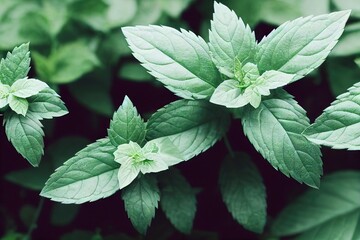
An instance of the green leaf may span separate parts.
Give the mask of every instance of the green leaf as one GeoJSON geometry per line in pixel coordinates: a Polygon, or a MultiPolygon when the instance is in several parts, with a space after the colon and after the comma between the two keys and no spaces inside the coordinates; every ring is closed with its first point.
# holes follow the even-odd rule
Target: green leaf
{"type": "Polygon", "coordinates": [[[16,80],[11,86],[11,94],[17,97],[22,98],[27,98],[33,96],[37,94],[42,90],[49,87],[47,84],[39,80],[35,79],[32,79],[24,78],[22,79],[16,80]]]}
{"type": "Polygon", "coordinates": [[[147,25],[156,23],[161,17],[162,15],[162,9],[160,3],[161,0],[149,0],[145,1],[138,1],[137,11],[134,18],[126,25],[147,25]],[[148,10],[151,9],[151,11],[148,10]]]}
{"type": "MultiPolygon", "coordinates": [[[[88,45],[83,42],[79,41],[65,44],[58,48],[48,57],[47,61],[47,65],[44,65],[44,61],[42,61],[42,74],[47,78],[42,80],[57,84],[64,84],[72,82],[76,80],[85,74],[91,71],[100,64],[98,58],[93,52],[88,45]]],[[[41,59],[38,53],[37,60],[41,59]]]]}
{"type": "Polygon", "coordinates": [[[69,89],[73,97],[82,105],[90,110],[102,115],[110,117],[113,113],[115,109],[112,101],[110,91],[111,93],[111,69],[96,69],[87,74],[83,76],[78,80],[70,84],[69,85],[69,89]]]}
{"type": "Polygon", "coordinates": [[[68,111],[60,97],[55,91],[50,88],[46,88],[38,93],[38,94],[27,99],[29,103],[29,107],[28,111],[35,115],[38,119],[50,119],[54,117],[59,117],[67,114],[69,112],[68,111]]]}
{"type": "Polygon", "coordinates": [[[19,115],[9,111],[4,114],[5,130],[8,139],[13,145],[18,152],[34,166],[38,166],[42,157],[44,144],[43,139],[44,133],[42,129],[42,125],[38,119],[30,112],[25,116],[19,115]]]}
{"type": "Polygon", "coordinates": [[[0,108],[2,108],[8,105],[8,96],[10,93],[11,88],[9,87],[11,86],[0,83],[0,108]]]}
{"type": "MultiPolygon", "coordinates": [[[[261,5],[261,9],[260,13],[261,19],[262,20],[273,25],[279,25],[290,19],[294,19],[295,18],[300,17],[303,15],[301,9],[302,2],[304,2],[304,0],[300,1],[294,0],[273,0],[269,1],[263,1],[261,5]]],[[[316,5],[314,4],[316,3],[312,2],[312,6],[316,5]]],[[[315,1],[319,3],[320,0],[315,1]]],[[[310,14],[314,14],[315,13],[311,12],[310,14]]],[[[315,8],[313,6],[312,10],[315,8]]]]}
{"type": "Polygon", "coordinates": [[[152,219],[155,215],[155,210],[158,206],[158,202],[160,199],[160,195],[156,180],[153,175],[143,175],[130,184],[128,187],[124,189],[122,193],[122,197],[125,203],[125,208],[130,219],[133,225],[138,232],[144,235],[151,223],[152,219]]]}
{"type": "Polygon", "coordinates": [[[350,24],[345,28],[344,33],[341,37],[339,41],[336,45],[333,50],[330,54],[332,56],[339,56],[339,57],[352,55],[359,54],[360,52],[360,43],[358,40],[360,37],[360,23],[353,23],[355,24],[350,24]]]}
{"type": "Polygon", "coordinates": [[[151,74],[177,95],[184,98],[193,99],[198,99],[209,98],[212,93],[218,84],[221,78],[211,59],[208,46],[204,40],[193,33],[182,29],[181,32],[169,27],[157,26],[138,26],[136,27],[124,27],[122,30],[135,56],[151,74]]]}
{"type": "Polygon", "coordinates": [[[250,107],[246,108],[243,114],[242,122],[245,134],[258,152],[276,169],[302,183],[303,182],[312,187],[318,188],[320,184],[320,177],[322,174],[322,168],[321,153],[319,147],[307,140],[301,133],[310,125],[305,110],[301,108],[291,95],[282,90],[276,90],[271,97],[263,100],[258,108],[254,109],[250,107]]]}
{"type": "Polygon", "coordinates": [[[146,137],[149,140],[160,138],[167,138],[175,145],[186,160],[190,159],[211,147],[217,141],[223,137],[229,126],[229,117],[228,112],[221,108],[204,101],[178,100],[162,108],[152,115],[148,121],[147,126],[148,131],[146,137]]]}
{"type": "Polygon", "coordinates": [[[8,85],[12,85],[16,80],[21,79],[26,77],[29,71],[30,67],[30,59],[29,44],[27,43],[28,44],[23,44],[19,47],[15,47],[12,52],[8,52],[5,59],[1,59],[0,66],[0,83],[6,84],[8,85]]]}
{"type": "Polygon", "coordinates": [[[93,201],[110,196],[119,189],[117,174],[120,165],[114,161],[113,153],[115,148],[108,139],[104,138],[99,140],[96,142],[89,145],[67,161],[51,175],[45,186],[41,191],[40,195],[51,199],[55,201],[66,203],[75,203],[79,204],[89,201],[93,201]]]}
{"type": "Polygon", "coordinates": [[[244,228],[257,233],[262,233],[266,222],[266,195],[265,188],[261,176],[256,167],[251,161],[249,155],[242,153],[236,153],[232,156],[230,155],[225,158],[221,168],[219,181],[222,197],[229,211],[237,222],[244,226],[244,228]]]}
{"type": "Polygon", "coordinates": [[[118,27],[122,26],[134,18],[137,10],[137,1],[135,0],[124,0],[120,1],[116,0],[105,0],[105,1],[109,6],[107,13],[107,21],[110,28],[118,27]]]}
{"type": "Polygon", "coordinates": [[[220,105],[225,106],[228,108],[238,108],[247,105],[250,101],[250,95],[247,91],[243,91],[240,87],[239,81],[235,80],[226,80],[220,84],[215,90],[210,99],[210,102],[216,104],[220,105]]]}
{"type": "Polygon", "coordinates": [[[259,43],[258,50],[256,57],[256,62],[261,73],[267,70],[277,70],[286,73],[298,75],[292,80],[295,81],[306,75],[321,64],[335,45],[342,33],[346,22],[350,14],[350,10],[321,15],[301,18],[285,23],[272,32],[259,43]]]}
{"type": "Polygon", "coordinates": [[[251,30],[249,26],[245,26],[241,18],[238,18],[235,12],[231,10],[221,3],[214,2],[214,11],[213,20],[211,23],[211,30],[209,34],[210,43],[209,44],[213,59],[213,60],[219,71],[228,77],[233,78],[234,76],[234,65],[236,57],[240,62],[249,61],[253,61],[253,59],[256,47],[256,41],[254,33],[251,30]]]}
{"type": "Polygon", "coordinates": [[[285,236],[305,232],[299,239],[315,240],[322,239],[349,240],[359,239],[360,234],[359,230],[360,222],[360,202],[357,200],[360,199],[360,190],[359,186],[360,178],[360,173],[355,171],[341,171],[324,177],[320,190],[309,190],[284,209],[276,219],[271,228],[273,233],[278,236],[285,236]]]}
{"type": "Polygon", "coordinates": [[[17,97],[11,94],[10,94],[8,99],[9,105],[12,110],[18,114],[25,116],[28,110],[29,104],[27,100],[26,99],[17,97]]]}
{"type": "Polygon", "coordinates": [[[119,108],[114,114],[112,119],[110,122],[110,127],[108,130],[108,135],[111,142],[114,146],[118,146],[121,144],[129,143],[129,141],[136,142],[141,145],[145,139],[145,135],[146,125],[139,114],[129,98],[126,95],[123,102],[119,108]]]}
{"type": "Polygon", "coordinates": [[[196,211],[196,192],[187,181],[183,175],[177,169],[173,168],[169,171],[167,171],[160,175],[159,180],[161,192],[161,199],[160,204],[162,209],[167,217],[177,230],[183,233],[188,234],[191,232],[196,211]]]}
{"type": "Polygon", "coordinates": [[[305,130],[303,134],[311,141],[315,143],[324,145],[339,149],[360,150],[360,132],[358,131],[360,124],[360,83],[356,83],[353,87],[349,88],[348,92],[341,95],[327,108],[324,111],[315,121],[312,125],[305,130]]]}

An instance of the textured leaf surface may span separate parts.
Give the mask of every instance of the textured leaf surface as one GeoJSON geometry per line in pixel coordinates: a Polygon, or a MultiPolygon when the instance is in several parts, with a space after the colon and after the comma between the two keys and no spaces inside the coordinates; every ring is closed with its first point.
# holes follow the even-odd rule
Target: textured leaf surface
{"type": "Polygon", "coordinates": [[[184,233],[190,233],[192,228],[195,215],[196,211],[196,193],[195,191],[180,172],[177,169],[173,168],[159,176],[159,180],[161,188],[161,198],[160,205],[162,209],[167,217],[177,230],[184,233]]]}
{"type": "Polygon", "coordinates": [[[348,92],[341,95],[331,104],[331,106],[324,110],[323,114],[318,117],[312,125],[305,130],[303,134],[311,141],[315,143],[324,145],[339,149],[360,150],[360,83],[356,83],[353,87],[349,88],[348,92]]]}
{"type": "Polygon", "coordinates": [[[331,174],[331,175],[324,177],[320,190],[310,190],[301,196],[283,210],[276,219],[272,226],[272,232],[278,236],[282,236],[305,232],[304,236],[299,238],[312,240],[323,239],[354,240],[359,239],[360,233],[360,201],[360,173],[353,171],[344,171],[331,174]]]}
{"type": "Polygon", "coordinates": [[[237,222],[244,226],[248,230],[260,233],[262,232],[266,221],[266,196],[265,187],[262,181],[262,179],[255,165],[251,161],[248,155],[241,153],[237,153],[232,156],[227,156],[222,165],[219,180],[222,197],[229,211],[237,222]]]}
{"type": "Polygon", "coordinates": [[[89,145],[67,161],[52,174],[40,194],[45,197],[50,198],[55,201],[66,203],[76,203],[78,204],[89,201],[95,201],[99,199],[107,197],[119,190],[117,175],[119,167],[119,164],[114,161],[113,153],[115,148],[108,139],[104,138],[99,140],[96,142],[89,145]]]}
{"type": "Polygon", "coordinates": [[[324,61],[342,33],[346,22],[351,11],[341,11],[328,14],[300,18],[285,23],[272,32],[259,43],[256,59],[260,72],[268,70],[276,70],[291,74],[298,75],[292,80],[294,81],[304,76],[320,65],[324,61]]]}
{"type": "Polygon", "coordinates": [[[43,139],[44,133],[42,129],[42,125],[39,120],[35,116],[30,113],[27,114],[26,117],[16,114],[13,112],[6,112],[4,116],[5,126],[5,131],[8,139],[19,153],[30,162],[31,165],[36,166],[40,163],[41,158],[43,154],[43,150],[44,144],[43,139]]]}
{"type": "Polygon", "coordinates": [[[10,108],[16,113],[21,115],[25,116],[28,110],[29,104],[27,100],[23,98],[19,98],[11,94],[10,94],[8,99],[10,108]]]}
{"type": "Polygon", "coordinates": [[[179,150],[184,156],[185,161],[206,150],[222,137],[228,128],[229,122],[229,118],[228,113],[221,108],[207,102],[203,101],[180,100],[170,104],[159,110],[151,116],[147,124],[147,133],[146,138],[150,140],[158,138],[168,138],[179,150]]]}
{"type": "Polygon", "coordinates": [[[16,80],[21,79],[26,77],[29,71],[30,67],[30,61],[29,44],[22,44],[21,46],[17,47],[14,48],[12,52],[7,53],[7,55],[5,59],[1,59],[0,66],[0,82],[4,84],[11,85],[16,81],[16,80]]]}
{"type": "Polygon", "coordinates": [[[209,34],[210,43],[209,44],[213,59],[220,72],[229,77],[234,78],[234,63],[236,57],[240,62],[247,61],[252,61],[253,59],[256,47],[256,41],[254,33],[251,31],[250,27],[245,25],[241,18],[240,20],[235,12],[231,10],[223,4],[215,2],[214,5],[214,12],[213,19],[211,23],[211,30],[209,34]]]}
{"type": "Polygon", "coordinates": [[[312,187],[319,187],[320,183],[320,177],[322,174],[322,168],[321,153],[319,147],[307,140],[301,133],[310,125],[305,110],[301,108],[291,95],[282,90],[277,90],[270,98],[263,100],[257,110],[249,107],[244,111],[242,122],[245,133],[258,152],[266,159],[267,159],[274,168],[279,170],[287,176],[294,178],[301,183],[303,182],[312,187]]]}
{"type": "Polygon", "coordinates": [[[144,235],[151,223],[152,219],[155,215],[155,211],[158,206],[158,202],[160,199],[160,194],[155,177],[152,175],[144,175],[134,180],[134,182],[124,189],[122,193],[122,197],[125,203],[125,208],[130,219],[133,225],[138,232],[144,235]]]}
{"type": "Polygon", "coordinates": [[[118,145],[129,143],[129,141],[137,142],[138,144],[142,144],[145,139],[145,132],[146,126],[140,115],[138,114],[137,110],[133,105],[130,99],[126,95],[123,102],[119,108],[114,114],[112,119],[110,123],[110,127],[108,130],[108,135],[111,142],[114,146],[120,146],[118,145]]]}
{"type": "Polygon", "coordinates": [[[151,74],[177,95],[184,98],[193,99],[198,99],[209,98],[212,93],[215,89],[221,78],[211,59],[208,46],[204,40],[193,33],[182,30],[180,32],[170,27],[150,26],[138,26],[136,27],[124,27],[122,30],[135,56],[151,74]]]}
{"type": "Polygon", "coordinates": [[[17,80],[12,84],[11,88],[12,94],[17,97],[23,98],[27,98],[29,97],[37,94],[42,90],[48,87],[49,86],[45,83],[39,80],[35,79],[30,79],[24,78],[22,79],[17,80]]]}
{"type": "Polygon", "coordinates": [[[29,107],[28,111],[30,112],[40,119],[50,119],[54,117],[59,117],[64,115],[68,113],[68,111],[60,97],[55,91],[49,88],[46,88],[38,93],[38,94],[29,98],[28,99],[29,103],[29,107]]]}

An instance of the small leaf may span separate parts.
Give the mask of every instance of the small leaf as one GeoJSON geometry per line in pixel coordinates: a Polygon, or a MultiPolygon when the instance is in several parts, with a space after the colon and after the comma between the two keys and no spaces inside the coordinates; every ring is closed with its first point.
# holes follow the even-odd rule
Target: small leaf
{"type": "Polygon", "coordinates": [[[8,96],[10,93],[10,88],[11,90],[10,86],[3,84],[0,83],[0,108],[2,108],[8,105],[8,96]]]}
{"type": "Polygon", "coordinates": [[[155,215],[155,210],[158,206],[158,202],[160,199],[160,195],[156,180],[153,175],[143,175],[130,184],[127,188],[124,189],[122,193],[122,197],[125,203],[125,208],[130,219],[133,225],[138,232],[144,235],[151,223],[152,219],[155,215]]]}
{"type": "Polygon", "coordinates": [[[133,105],[130,99],[126,95],[123,102],[119,108],[114,114],[112,119],[110,122],[110,127],[108,130],[108,135],[111,142],[116,147],[122,144],[129,143],[129,141],[137,142],[139,144],[143,143],[145,139],[145,132],[146,126],[140,115],[138,114],[137,110],[133,105]]]}
{"type": "Polygon", "coordinates": [[[17,80],[11,85],[11,91],[12,95],[13,95],[20,98],[27,98],[33,96],[37,94],[42,90],[49,87],[47,84],[39,80],[35,79],[32,79],[25,78],[17,80]]]}
{"type": "Polygon", "coordinates": [[[306,75],[314,69],[320,66],[336,43],[343,31],[346,22],[350,14],[350,11],[342,11],[329,14],[299,18],[295,20],[284,23],[266,37],[262,39],[258,46],[258,51],[256,55],[256,60],[260,72],[264,72],[267,70],[277,70],[286,73],[298,75],[292,80],[295,81],[306,75]]]}
{"type": "Polygon", "coordinates": [[[25,116],[28,110],[29,104],[27,100],[26,99],[17,97],[11,94],[10,93],[8,100],[8,101],[10,108],[16,113],[25,116]]]}
{"type": "Polygon", "coordinates": [[[181,14],[188,6],[194,0],[160,0],[161,7],[166,14],[167,14],[173,18],[179,18],[181,14]]]}
{"type": "Polygon", "coordinates": [[[149,140],[161,138],[168,138],[178,149],[180,153],[182,153],[184,160],[188,160],[211,147],[217,141],[222,138],[224,134],[227,130],[229,125],[229,117],[228,112],[219,107],[204,101],[179,100],[168,105],[162,108],[152,115],[148,121],[147,126],[147,132],[146,139],[149,140]]]}
{"type": "Polygon", "coordinates": [[[242,107],[246,105],[250,102],[250,95],[245,93],[246,89],[245,91],[240,88],[239,81],[235,80],[226,80],[220,84],[215,90],[210,99],[210,102],[216,104],[220,105],[225,106],[228,108],[237,108],[242,107]]]}
{"type": "Polygon", "coordinates": [[[15,47],[12,52],[8,52],[5,59],[1,59],[0,66],[0,83],[6,84],[8,85],[12,85],[16,80],[21,79],[26,77],[29,71],[30,67],[30,61],[29,44],[27,43],[28,44],[23,44],[19,47],[15,47]]]}
{"type": "Polygon", "coordinates": [[[196,192],[191,186],[180,172],[177,169],[173,168],[169,171],[167,171],[160,175],[159,180],[161,188],[161,199],[160,204],[162,209],[167,217],[177,230],[188,235],[191,231],[196,211],[196,192]]]}
{"type": "Polygon", "coordinates": [[[118,76],[121,78],[128,80],[139,82],[145,82],[152,81],[153,79],[153,77],[147,72],[145,68],[138,64],[132,63],[124,63],[118,73],[118,76]]]}
{"type": "Polygon", "coordinates": [[[253,61],[253,59],[256,47],[256,41],[254,33],[251,30],[249,26],[245,26],[241,18],[237,17],[236,13],[221,3],[214,2],[214,10],[213,21],[211,21],[211,30],[209,34],[210,43],[209,44],[214,62],[220,72],[230,78],[234,78],[234,62],[236,58],[241,62],[246,61],[253,61]]]}
{"type": "Polygon", "coordinates": [[[127,161],[126,161],[122,163],[118,172],[118,176],[119,188],[120,190],[126,187],[134,181],[139,174],[140,172],[140,168],[135,165],[133,165],[132,160],[131,158],[128,158],[127,161]]]}
{"type": "Polygon", "coordinates": [[[315,143],[324,145],[339,149],[360,150],[360,133],[358,130],[360,126],[360,83],[356,83],[353,87],[349,88],[347,92],[337,97],[337,99],[327,108],[324,111],[315,121],[311,126],[306,129],[303,133],[309,140],[315,143]]]}
{"type": "Polygon", "coordinates": [[[222,197],[229,211],[237,222],[244,226],[244,228],[257,233],[262,233],[266,222],[266,195],[265,188],[261,176],[256,167],[251,161],[248,155],[243,153],[237,153],[232,156],[227,156],[224,161],[221,168],[219,181],[222,197]]]}
{"type": "Polygon", "coordinates": [[[276,169],[302,183],[303,182],[312,187],[318,188],[320,184],[320,177],[322,174],[322,168],[321,153],[319,147],[307,140],[301,133],[310,125],[305,110],[301,108],[291,95],[280,89],[273,93],[271,97],[263,100],[257,109],[247,107],[243,113],[242,123],[245,134],[258,152],[276,169]]]}
{"type": "Polygon", "coordinates": [[[44,144],[43,139],[44,133],[42,129],[42,125],[38,119],[34,115],[29,112],[26,116],[19,115],[12,112],[7,112],[4,114],[5,130],[8,139],[13,145],[18,152],[34,166],[38,166],[42,157],[44,144]]]}
{"type": "Polygon", "coordinates": [[[54,117],[59,117],[64,115],[68,113],[68,111],[60,97],[55,91],[50,88],[46,88],[38,93],[38,94],[29,98],[28,97],[29,107],[28,111],[32,113],[34,115],[39,119],[51,119],[54,117]]]}
{"type": "Polygon", "coordinates": [[[320,190],[309,190],[284,209],[282,211],[276,219],[271,228],[273,233],[278,236],[285,236],[305,232],[300,238],[312,240],[325,239],[353,240],[358,239],[359,235],[360,217],[360,204],[358,200],[360,197],[360,189],[359,185],[360,179],[360,173],[355,171],[341,171],[324,177],[320,190]]]}
{"type": "Polygon", "coordinates": [[[221,78],[211,59],[208,46],[204,40],[193,33],[182,29],[181,32],[169,27],[157,26],[139,26],[135,27],[124,27],[122,30],[135,56],[150,73],[178,96],[189,99],[198,99],[209,98],[212,93],[218,84],[221,78]]]}
{"type": "Polygon", "coordinates": [[[115,148],[108,139],[104,138],[99,140],[96,142],[89,145],[67,161],[59,168],[51,176],[42,190],[40,195],[62,203],[74,203],[78,204],[90,201],[95,201],[99,199],[107,197],[119,190],[117,175],[119,167],[119,164],[115,162],[113,153],[115,148]]]}

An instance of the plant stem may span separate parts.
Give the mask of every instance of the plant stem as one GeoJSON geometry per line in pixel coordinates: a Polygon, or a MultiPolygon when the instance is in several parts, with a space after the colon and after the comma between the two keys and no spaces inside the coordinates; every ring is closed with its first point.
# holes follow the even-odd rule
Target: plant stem
{"type": "Polygon", "coordinates": [[[231,145],[226,135],[224,138],[224,142],[226,147],[228,151],[232,158],[233,156],[234,158],[234,153],[232,149],[231,145]]]}
{"type": "Polygon", "coordinates": [[[31,224],[26,235],[23,239],[24,240],[30,240],[31,238],[32,233],[37,227],[37,223],[41,212],[43,207],[44,202],[44,198],[42,197],[40,197],[40,200],[37,208],[35,213],[31,224]]]}

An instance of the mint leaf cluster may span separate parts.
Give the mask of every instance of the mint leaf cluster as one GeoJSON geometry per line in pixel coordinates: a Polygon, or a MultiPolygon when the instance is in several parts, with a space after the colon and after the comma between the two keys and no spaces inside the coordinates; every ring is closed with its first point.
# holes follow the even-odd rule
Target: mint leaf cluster
{"type": "Polygon", "coordinates": [[[155,175],[150,173],[161,172],[174,165],[190,159],[210,147],[223,136],[229,125],[229,115],[220,108],[205,101],[178,100],[160,109],[145,122],[139,114],[129,98],[125,97],[123,102],[113,116],[108,131],[108,136],[89,145],[80,151],[73,157],[68,160],[50,176],[40,194],[53,200],[65,203],[83,203],[89,201],[95,201],[109,196],[122,189],[122,195],[128,215],[134,226],[143,235],[150,224],[162,195],[165,196],[164,210],[168,217],[180,231],[189,232],[191,228],[196,209],[195,192],[182,176],[178,173],[178,177],[172,181],[179,185],[171,186],[162,179],[170,177],[166,174],[155,175]],[[169,207],[168,202],[176,201],[161,191],[173,191],[172,187],[180,191],[179,196],[184,202],[184,208],[175,210],[169,207]],[[179,213],[182,217],[188,211],[192,212],[184,216],[185,223],[177,218],[179,213]],[[159,181],[162,186],[157,186],[159,181]],[[187,203],[190,198],[191,202],[187,203]]]}
{"type": "Polygon", "coordinates": [[[30,59],[29,44],[24,44],[18,47],[15,47],[13,51],[8,53],[5,59],[1,59],[0,66],[0,111],[4,116],[5,131],[9,140],[14,146],[16,150],[34,166],[38,166],[42,157],[44,145],[43,138],[44,134],[40,120],[45,119],[62,116],[68,113],[64,104],[60,99],[58,94],[54,91],[44,82],[27,76],[30,68],[30,59]]]}
{"type": "Polygon", "coordinates": [[[215,2],[213,19],[211,23],[209,42],[205,42],[202,38],[182,29],[180,31],[164,26],[138,26],[121,28],[134,55],[148,71],[152,75],[174,93],[183,98],[198,101],[203,99],[215,104],[227,107],[236,118],[240,118],[246,135],[254,146],[261,154],[276,169],[291,177],[312,187],[319,187],[322,170],[321,154],[319,148],[304,137],[302,133],[310,124],[305,111],[285,90],[278,89],[302,78],[321,64],[334,46],[342,33],[350,12],[342,11],[316,16],[309,16],[284,23],[265,37],[258,43],[253,32],[237,15],[223,4],[215,2]]]}

